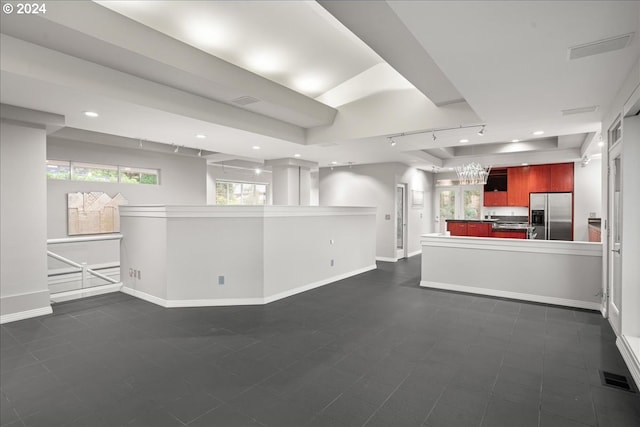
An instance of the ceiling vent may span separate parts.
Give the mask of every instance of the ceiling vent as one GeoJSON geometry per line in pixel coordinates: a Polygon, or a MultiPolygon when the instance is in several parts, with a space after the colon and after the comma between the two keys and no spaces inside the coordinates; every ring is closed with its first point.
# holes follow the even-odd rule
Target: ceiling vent
{"type": "Polygon", "coordinates": [[[238,105],[244,106],[255,103],[259,101],[259,99],[249,96],[242,96],[232,100],[230,101],[238,105]]]}
{"type": "Polygon", "coordinates": [[[598,111],[599,107],[599,106],[595,105],[597,106],[592,106],[577,108],[571,109],[561,110],[563,116],[573,115],[578,114],[586,113],[590,113],[598,111]]]}
{"type": "Polygon", "coordinates": [[[569,59],[571,60],[599,54],[621,49],[627,47],[630,43],[634,34],[635,33],[629,33],[624,35],[608,38],[585,44],[572,47],[569,48],[569,59]]]}

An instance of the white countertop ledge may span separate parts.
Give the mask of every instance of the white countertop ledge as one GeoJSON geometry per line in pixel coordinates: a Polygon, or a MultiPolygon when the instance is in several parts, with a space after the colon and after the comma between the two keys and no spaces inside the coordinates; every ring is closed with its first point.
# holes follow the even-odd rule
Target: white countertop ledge
{"type": "Polygon", "coordinates": [[[437,233],[421,235],[421,245],[424,246],[458,248],[467,249],[478,249],[498,251],[541,253],[562,254],[601,257],[602,255],[602,244],[597,242],[543,240],[514,239],[506,238],[477,237],[455,236],[448,236],[437,233]]]}
{"type": "Polygon", "coordinates": [[[120,216],[125,217],[177,218],[240,218],[298,217],[321,216],[376,216],[376,207],[336,207],[314,206],[221,206],[209,205],[205,206],[151,205],[126,205],[120,207],[120,216]]]}

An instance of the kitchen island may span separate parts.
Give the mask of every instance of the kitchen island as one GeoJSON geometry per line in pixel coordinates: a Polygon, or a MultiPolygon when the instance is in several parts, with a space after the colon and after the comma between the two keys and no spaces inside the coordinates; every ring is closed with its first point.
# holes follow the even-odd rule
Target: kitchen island
{"type": "Polygon", "coordinates": [[[438,234],[422,235],[422,265],[420,286],[456,291],[596,310],[600,310],[602,279],[602,243],[566,241],[530,240],[493,238],[447,236],[438,234]]]}
{"type": "Polygon", "coordinates": [[[526,216],[524,222],[507,222],[497,219],[474,220],[464,219],[466,220],[450,219],[446,219],[447,227],[447,231],[453,236],[485,237],[504,238],[527,239],[534,229],[526,223],[526,216]]]}

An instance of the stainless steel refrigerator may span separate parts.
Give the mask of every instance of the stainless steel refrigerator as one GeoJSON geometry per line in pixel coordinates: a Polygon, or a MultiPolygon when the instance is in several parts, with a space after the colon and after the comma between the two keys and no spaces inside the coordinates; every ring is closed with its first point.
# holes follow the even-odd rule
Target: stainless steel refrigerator
{"type": "Polygon", "coordinates": [[[569,241],[573,240],[572,205],[572,193],[530,193],[530,221],[532,226],[535,226],[535,239],[544,240],[564,240],[569,241]]]}

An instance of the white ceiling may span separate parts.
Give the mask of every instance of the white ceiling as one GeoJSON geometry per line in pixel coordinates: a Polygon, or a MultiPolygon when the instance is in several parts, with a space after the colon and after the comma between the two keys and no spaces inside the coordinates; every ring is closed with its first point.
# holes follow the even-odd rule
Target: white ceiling
{"type": "Polygon", "coordinates": [[[639,56],[640,2],[587,1],[523,2],[412,2],[204,1],[130,1],[122,2],[50,2],[45,16],[2,15],[0,102],[64,115],[69,128],[197,148],[222,153],[215,158],[274,159],[299,155],[324,167],[334,160],[341,164],[398,161],[426,169],[450,167],[475,157],[495,165],[576,160],[596,152],[601,116],[639,56]],[[567,48],[630,32],[637,33],[625,49],[569,61],[567,48]],[[436,132],[436,142],[429,133],[400,136],[425,130],[486,124],[486,133],[481,138],[474,127],[436,132]],[[530,133],[541,128],[548,143],[533,143],[520,150],[509,141],[537,139],[530,133]],[[563,116],[560,110],[599,105],[597,112],[563,116]],[[317,79],[316,89],[300,89],[299,80],[317,79]],[[233,99],[249,96],[257,101],[241,107],[233,99]],[[460,139],[470,139],[466,146],[489,145],[456,150],[460,139]],[[91,120],[81,113],[87,110],[99,111],[100,117],[91,120]],[[396,135],[397,144],[392,148],[387,137],[396,135]],[[200,132],[206,139],[194,138],[200,132]]]}

